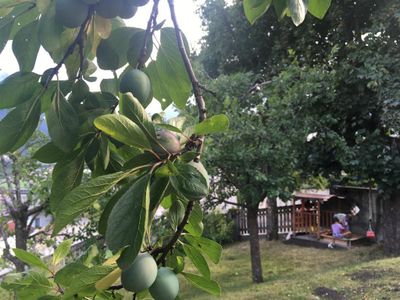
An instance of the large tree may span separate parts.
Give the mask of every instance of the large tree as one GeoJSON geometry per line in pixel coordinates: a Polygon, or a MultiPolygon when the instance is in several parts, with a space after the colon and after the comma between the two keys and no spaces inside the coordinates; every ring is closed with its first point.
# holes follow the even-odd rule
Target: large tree
{"type": "Polygon", "coordinates": [[[24,271],[24,263],[14,256],[12,254],[7,238],[12,237],[15,241],[15,247],[26,251],[28,247],[28,241],[33,237],[31,234],[35,220],[40,214],[45,212],[48,205],[48,201],[50,192],[50,170],[45,166],[37,161],[32,159],[31,156],[45,141],[43,134],[39,132],[22,148],[17,151],[0,156],[1,165],[0,170],[1,185],[0,190],[0,207],[3,214],[0,226],[0,234],[5,244],[5,248],[3,251],[3,257],[14,264],[17,271],[24,271]],[[7,224],[13,224],[14,226],[7,226],[7,224]]]}
{"type": "Polygon", "coordinates": [[[247,220],[250,237],[250,252],[253,282],[263,282],[257,218],[260,203],[268,199],[269,214],[268,239],[278,239],[276,202],[278,197],[283,200],[290,198],[296,186],[295,171],[297,160],[296,145],[299,140],[305,139],[304,132],[300,132],[282,115],[286,113],[286,108],[281,101],[270,101],[266,96],[264,89],[270,82],[261,82],[257,77],[250,73],[239,73],[227,76],[221,75],[207,86],[216,93],[207,97],[207,103],[214,113],[224,113],[228,115],[230,120],[230,129],[209,139],[205,152],[204,159],[209,169],[211,177],[211,193],[208,198],[212,204],[225,203],[237,205],[247,213],[247,220]],[[236,197],[237,202],[232,202],[231,197],[236,197]]]}

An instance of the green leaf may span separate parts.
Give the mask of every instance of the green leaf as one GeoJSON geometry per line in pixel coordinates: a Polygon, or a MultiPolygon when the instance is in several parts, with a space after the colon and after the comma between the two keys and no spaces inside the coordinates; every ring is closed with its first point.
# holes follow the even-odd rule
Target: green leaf
{"type": "Polygon", "coordinates": [[[279,21],[280,20],[288,13],[288,4],[286,0],[273,0],[273,4],[275,12],[279,21]]]}
{"type": "Polygon", "coordinates": [[[95,266],[89,269],[86,269],[81,272],[80,273],[78,278],[76,278],[77,280],[72,281],[69,287],[63,296],[67,299],[72,296],[82,291],[91,290],[96,291],[95,286],[96,282],[106,276],[115,269],[115,267],[109,266],[95,266]]]}
{"type": "Polygon", "coordinates": [[[54,6],[55,1],[53,1],[51,7],[49,7],[39,20],[38,36],[40,43],[47,52],[52,52],[62,47],[62,42],[61,37],[62,39],[63,26],[58,22],[56,22],[55,15],[55,4],[54,6]]]}
{"type": "Polygon", "coordinates": [[[154,155],[149,152],[145,152],[135,156],[126,162],[123,167],[123,170],[127,170],[128,171],[136,168],[139,166],[143,165],[147,165],[151,166],[155,164],[158,160],[154,155]]]}
{"type": "Polygon", "coordinates": [[[180,199],[175,199],[172,203],[171,207],[169,208],[168,217],[174,230],[175,230],[182,221],[184,217],[185,213],[185,207],[181,201],[178,200],[180,199]]]}
{"type": "Polygon", "coordinates": [[[154,126],[144,108],[138,100],[134,97],[133,97],[131,93],[123,94],[120,100],[119,106],[121,114],[127,117],[140,127],[144,133],[145,133],[149,140],[156,139],[156,134],[154,126]]]}
{"type": "Polygon", "coordinates": [[[24,73],[18,72],[9,76],[3,80],[0,84],[0,92],[1,98],[0,105],[0,109],[14,107],[32,99],[32,95],[36,93],[37,90],[41,88],[41,87],[38,81],[39,79],[39,75],[32,73],[24,73]]]}
{"type": "Polygon", "coordinates": [[[188,224],[185,225],[184,229],[192,235],[197,237],[201,237],[204,228],[202,223],[203,215],[202,209],[199,203],[195,202],[194,206],[188,221],[188,224]]]}
{"type": "Polygon", "coordinates": [[[118,81],[115,79],[103,79],[100,84],[100,88],[102,92],[106,92],[114,94],[116,94],[119,92],[118,81]]]}
{"type": "Polygon", "coordinates": [[[189,245],[185,244],[184,243],[183,248],[183,249],[188,258],[192,261],[193,264],[200,273],[205,277],[209,279],[210,277],[210,270],[208,266],[207,262],[201,253],[195,248],[189,245]]]}
{"type": "Polygon", "coordinates": [[[39,49],[40,45],[38,38],[38,21],[35,21],[29,24],[28,24],[18,31],[14,38],[12,46],[13,51],[16,58],[19,64],[20,70],[22,72],[30,72],[34,67],[39,49]]]}
{"type": "MultiPolygon", "coordinates": [[[[146,30],[142,30],[138,32],[137,32],[131,37],[127,54],[127,59],[130,65],[134,68],[136,69],[139,58],[140,58],[144,40],[146,34],[146,30]]],[[[151,54],[153,50],[153,44],[152,35],[147,38],[146,51],[146,56],[145,54],[144,64],[149,59],[151,54]]]]}
{"type": "Polygon", "coordinates": [[[86,182],[77,187],[62,200],[57,207],[55,221],[55,227],[53,233],[53,237],[64,227],[82,213],[96,201],[99,197],[103,195],[108,191],[116,184],[130,174],[122,172],[115,173],[97,177],[86,182]]]}
{"type": "Polygon", "coordinates": [[[53,143],[59,148],[65,152],[70,152],[74,147],[77,142],[78,138],[79,126],[79,119],[77,114],[74,109],[68,101],[63,97],[61,93],[56,92],[53,99],[50,109],[46,112],[46,118],[48,130],[53,143]]]}
{"type": "Polygon", "coordinates": [[[145,175],[136,181],[124,194],[113,208],[109,217],[108,220],[106,235],[106,244],[114,253],[121,249],[125,248],[117,262],[120,268],[125,269],[130,266],[133,261],[136,257],[140,250],[143,242],[145,230],[146,230],[148,221],[149,205],[149,183],[150,175],[145,175]]]}
{"type": "Polygon", "coordinates": [[[55,275],[54,281],[59,284],[60,284],[65,287],[67,287],[78,278],[79,278],[80,274],[86,270],[88,270],[88,267],[87,267],[81,263],[75,262],[72,263],[67,265],[58,271],[55,275]]]}
{"type": "Polygon", "coordinates": [[[204,176],[194,167],[188,164],[180,163],[176,163],[175,166],[178,172],[178,174],[170,177],[171,183],[175,190],[184,197],[189,200],[200,200],[207,196],[208,192],[208,184],[204,176]]]}
{"type": "Polygon", "coordinates": [[[253,25],[261,16],[265,14],[271,4],[272,0],[243,0],[243,4],[245,15],[249,22],[253,25]]]}
{"type": "Polygon", "coordinates": [[[191,245],[204,253],[210,258],[213,263],[218,264],[220,260],[222,253],[222,246],[216,242],[212,240],[202,237],[198,237],[190,235],[185,235],[185,238],[191,245]]]}
{"type": "MultiPolygon", "coordinates": [[[[175,32],[174,28],[163,28],[161,31],[161,45],[158,52],[155,64],[156,70],[153,70],[154,66],[148,68],[149,73],[148,74],[152,83],[157,84],[153,89],[154,96],[163,106],[163,99],[166,99],[167,103],[174,102],[177,108],[182,109],[186,106],[187,101],[192,92],[192,86],[176,42],[175,32]],[[157,83],[157,79],[161,81],[161,83],[157,83]]],[[[184,38],[185,47],[188,48],[186,39],[184,38]]]]}
{"type": "Polygon", "coordinates": [[[153,218],[157,210],[157,209],[165,197],[168,195],[170,184],[169,178],[157,178],[156,176],[151,184],[150,191],[150,205],[149,210],[151,213],[150,221],[153,218]]]}
{"type": "Polygon", "coordinates": [[[298,26],[303,22],[306,16],[307,12],[307,0],[288,0],[289,2],[289,6],[288,4],[290,15],[294,24],[298,26]]]}
{"type": "Polygon", "coordinates": [[[16,248],[14,249],[13,250],[14,254],[18,259],[27,264],[33,267],[37,267],[44,270],[48,271],[48,268],[44,262],[37,256],[30,253],[26,251],[21,249],[16,248]]]}
{"type": "Polygon", "coordinates": [[[166,129],[170,131],[182,134],[184,132],[178,128],[169,124],[159,123],[158,122],[157,127],[162,127],[160,128],[166,129]]]}
{"type": "MultiPolygon", "coordinates": [[[[0,22],[0,53],[2,52],[7,43],[14,23],[14,19],[10,18],[8,19],[11,19],[10,22],[3,22],[5,23],[0,22]]],[[[2,19],[8,18],[8,17],[9,16],[5,17],[2,19]]]]}
{"type": "Polygon", "coordinates": [[[108,39],[102,40],[97,48],[97,59],[98,65],[101,69],[108,70],[116,70],[124,66],[127,62],[127,55],[131,39],[133,35],[143,30],[137,28],[121,27],[113,30],[110,35],[108,39]]]}
{"type": "Polygon", "coordinates": [[[229,120],[227,116],[223,114],[219,114],[221,115],[216,115],[203,121],[199,123],[194,126],[194,133],[196,134],[203,135],[213,133],[221,132],[227,130],[229,127],[229,120]]]}
{"type": "Polygon", "coordinates": [[[49,142],[37,150],[34,154],[32,158],[37,160],[43,163],[53,163],[57,162],[63,158],[65,157],[65,153],[55,146],[53,142],[49,142]]]}
{"type": "Polygon", "coordinates": [[[329,8],[331,4],[331,0],[308,0],[308,11],[314,16],[320,19],[323,19],[329,8]]]}
{"type": "Polygon", "coordinates": [[[144,149],[150,149],[150,145],[148,140],[143,132],[139,126],[126,117],[122,115],[114,115],[110,114],[101,116],[95,119],[94,123],[97,128],[113,138],[127,145],[128,145],[144,149]]]}
{"type": "Polygon", "coordinates": [[[101,215],[98,226],[98,230],[100,234],[104,236],[106,233],[108,220],[110,215],[113,208],[123,195],[128,190],[129,186],[128,184],[118,190],[111,198],[107,203],[101,215]]]}
{"type": "Polygon", "coordinates": [[[71,239],[63,241],[59,246],[58,246],[54,252],[52,260],[52,262],[55,266],[56,265],[62,261],[68,254],[72,245],[73,240],[71,239]]]}
{"type": "Polygon", "coordinates": [[[56,212],[58,206],[63,200],[66,195],[81,183],[84,167],[84,157],[81,153],[66,160],[58,162],[53,170],[52,175],[52,187],[50,197],[50,208],[52,212],[56,212]]]}
{"type": "Polygon", "coordinates": [[[200,289],[205,291],[206,292],[216,296],[220,296],[221,292],[220,287],[218,283],[210,279],[204,278],[204,277],[193,274],[182,272],[181,274],[192,284],[200,289]]]}
{"type": "Polygon", "coordinates": [[[150,62],[146,69],[146,73],[149,77],[151,81],[152,90],[153,94],[153,97],[159,101],[163,110],[165,110],[172,102],[173,104],[173,99],[168,93],[168,88],[163,82],[161,78],[158,70],[156,61],[151,61],[153,62],[150,62]]]}
{"type": "Polygon", "coordinates": [[[9,151],[14,151],[20,147],[31,137],[39,122],[41,110],[40,102],[37,98],[19,105],[13,110],[6,115],[0,122],[0,154],[3,154],[9,151]]]}

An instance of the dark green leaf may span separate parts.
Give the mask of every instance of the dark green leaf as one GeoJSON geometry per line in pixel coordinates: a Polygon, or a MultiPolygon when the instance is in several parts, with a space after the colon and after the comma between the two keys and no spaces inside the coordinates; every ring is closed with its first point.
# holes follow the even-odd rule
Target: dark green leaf
{"type": "Polygon", "coordinates": [[[55,146],[54,143],[50,142],[40,148],[35,153],[32,158],[44,163],[53,163],[57,162],[63,158],[65,157],[65,153],[55,146]]]}
{"type": "Polygon", "coordinates": [[[195,248],[189,245],[185,244],[184,243],[183,248],[183,249],[188,258],[192,261],[193,264],[200,273],[205,277],[209,279],[210,277],[210,270],[208,266],[207,262],[201,253],[195,248]]]}
{"type": "Polygon", "coordinates": [[[53,170],[52,177],[52,187],[50,197],[50,208],[52,212],[56,212],[58,206],[63,200],[66,195],[81,183],[84,167],[84,157],[81,153],[69,159],[62,161],[58,162],[53,170]]]}
{"type": "Polygon", "coordinates": [[[178,128],[169,124],[158,123],[157,126],[158,127],[162,127],[160,128],[166,129],[170,131],[178,133],[183,133],[181,132],[183,131],[178,128]]]}
{"type": "Polygon", "coordinates": [[[144,165],[148,165],[150,166],[155,164],[158,160],[154,155],[148,152],[145,152],[135,156],[124,164],[123,169],[124,170],[131,170],[136,168],[139,166],[144,165]]]}
{"type": "Polygon", "coordinates": [[[86,182],[77,187],[62,200],[57,207],[56,213],[55,224],[53,235],[55,235],[63,228],[83,212],[96,201],[99,197],[103,195],[108,191],[116,184],[127,176],[128,174],[121,172],[97,177],[86,182]]]}
{"type": "Polygon", "coordinates": [[[154,214],[156,209],[164,198],[166,197],[170,183],[169,178],[162,178],[156,177],[158,178],[154,178],[154,180],[151,185],[150,200],[150,211],[154,214]]]}
{"type": "MultiPolygon", "coordinates": [[[[140,58],[144,40],[145,34],[146,36],[146,32],[145,30],[141,30],[133,35],[130,40],[129,47],[127,54],[127,59],[130,65],[134,68],[136,69],[139,58],[140,58]]],[[[144,63],[149,59],[153,49],[153,45],[152,36],[147,37],[146,52],[144,63]]]]}
{"type": "Polygon", "coordinates": [[[39,75],[32,73],[24,73],[18,72],[9,76],[3,80],[0,84],[0,92],[1,98],[0,105],[0,109],[14,107],[31,99],[32,97],[41,86],[38,82],[39,78],[39,75]]]}
{"type": "Polygon", "coordinates": [[[125,185],[116,192],[107,203],[101,215],[98,226],[98,230],[100,234],[104,236],[106,233],[107,225],[109,216],[112,210],[115,205],[126,191],[127,191],[129,187],[128,183],[127,185],[125,185]]]}
{"type": "Polygon", "coordinates": [[[168,217],[174,230],[175,230],[182,221],[184,217],[185,213],[185,207],[181,201],[178,200],[180,199],[177,199],[173,201],[171,207],[169,208],[168,217]]]}
{"type": "Polygon", "coordinates": [[[198,237],[189,235],[185,235],[185,239],[194,247],[198,249],[204,253],[210,258],[213,263],[218,264],[220,260],[222,253],[222,246],[220,245],[216,242],[212,240],[202,237],[198,237]]]}
{"type": "Polygon", "coordinates": [[[243,0],[243,4],[245,15],[249,22],[253,25],[268,9],[272,1],[273,0],[243,0]]]}
{"type": "Polygon", "coordinates": [[[84,271],[88,269],[88,267],[87,267],[81,263],[74,262],[74,263],[69,264],[64,267],[57,272],[54,279],[56,283],[60,284],[67,287],[68,286],[77,278],[79,278],[79,275],[84,271]]]}
{"type": "MultiPolygon", "coordinates": [[[[192,91],[192,87],[187,72],[177,45],[174,28],[163,28],[161,31],[161,45],[158,52],[155,65],[156,71],[151,69],[155,67],[148,67],[151,82],[156,84],[156,86],[153,90],[154,97],[163,105],[163,99],[165,98],[167,102],[173,101],[178,108],[183,109],[186,105],[186,103],[192,91]],[[162,80],[157,87],[156,80],[162,80]]],[[[188,48],[186,39],[184,39],[185,46],[188,48]]]]}
{"type": "Polygon", "coordinates": [[[204,277],[193,274],[187,273],[182,272],[181,274],[191,283],[195,286],[211,294],[216,296],[220,296],[221,292],[220,287],[218,283],[210,279],[204,278],[204,277]]]}
{"type": "Polygon", "coordinates": [[[208,192],[208,185],[206,180],[204,176],[194,167],[188,164],[180,163],[176,163],[175,166],[178,172],[177,174],[171,177],[171,183],[175,190],[184,197],[189,200],[200,200],[207,196],[208,192]]]}
{"type": "Polygon", "coordinates": [[[286,0],[273,0],[273,4],[275,12],[278,18],[278,20],[280,20],[288,13],[288,9],[287,2],[286,0]]]}
{"type": "Polygon", "coordinates": [[[140,250],[142,245],[144,236],[148,221],[149,207],[149,183],[150,175],[146,175],[137,180],[119,200],[112,210],[108,220],[106,235],[106,242],[108,247],[115,253],[126,246],[117,262],[120,268],[125,269],[133,262],[140,250]]]}
{"type": "Polygon", "coordinates": [[[38,38],[38,21],[34,21],[24,27],[15,35],[12,46],[13,51],[15,56],[19,63],[20,71],[25,72],[30,72],[34,67],[39,49],[40,45],[38,38]]]}
{"type": "Polygon", "coordinates": [[[108,70],[116,70],[124,66],[127,62],[127,54],[129,47],[130,40],[133,35],[141,30],[141,29],[125,27],[121,27],[113,30],[109,38],[101,41],[97,49],[97,58],[98,64],[101,69],[108,70]]]}
{"type": "Polygon", "coordinates": [[[196,134],[203,135],[213,133],[221,132],[227,130],[229,127],[229,120],[227,116],[223,114],[219,114],[221,115],[216,115],[209,118],[200,123],[196,124],[194,127],[194,133],[196,134]]]}
{"type": "Polygon", "coordinates": [[[61,94],[56,92],[54,96],[52,104],[50,108],[46,114],[46,118],[48,130],[53,143],[59,148],[65,152],[70,152],[74,147],[78,139],[79,125],[79,119],[77,114],[74,109],[71,105],[61,94]]]}
{"type": "Polygon", "coordinates": [[[168,89],[162,81],[155,61],[153,61],[147,66],[146,71],[146,73],[149,77],[151,81],[153,95],[155,99],[157,99],[160,103],[163,110],[165,110],[172,102],[173,104],[173,98],[169,95],[168,90],[168,89]]]}
{"type": "Polygon", "coordinates": [[[150,145],[148,140],[143,132],[139,126],[126,117],[122,115],[113,115],[109,114],[109,115],[100,116],[93,122],[97,128],[113,138],[127,145],[128,145],[144,149],[150,149],[150,145]]]}
{"type": "Polygon", "coordinates": [[[55,0],[52,4],[41,17],[39,23],[38,36],[40,43],[46,51],[51,52],[60,48],[62,44],[61,38],[62,38],[63,27],[60,23],[55,21],[55,0]]]}
{"type": "Polygon", "coordinates": [[[41,110],[40,102],[36,97],[30,101],[19,105],[13,110],[6,115],[0,122],[0,154],[3,154],[9,151],[13,151],[17,149],[23,145],[31,136],[39,123],[41,110]]]}
{"type": "MultiPolygon", "coordinates": [[[[10,35],[12,27],[13,27],[13,19],[10,20],[12,21],[5,23],[0,23],[0,53],[1,53],[6,45],[10,35]]],[[[5,18],[7,18],[6,16],[5,18]]]]}

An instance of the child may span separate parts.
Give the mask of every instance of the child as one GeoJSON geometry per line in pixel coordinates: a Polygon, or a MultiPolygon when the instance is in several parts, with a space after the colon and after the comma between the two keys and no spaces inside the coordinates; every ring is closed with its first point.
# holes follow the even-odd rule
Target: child
{"type": "Polygon", "coordinates": [[[335,241],[336,238],[339,239],[345,238],[351,236],[351,232],[349,231],[342,225],[337,217],[334,217],[334,223],[331,225],[332,235],[334,239],[332,243],[328,244],[329,249],[330,248],[333,248],[335,241]]]}

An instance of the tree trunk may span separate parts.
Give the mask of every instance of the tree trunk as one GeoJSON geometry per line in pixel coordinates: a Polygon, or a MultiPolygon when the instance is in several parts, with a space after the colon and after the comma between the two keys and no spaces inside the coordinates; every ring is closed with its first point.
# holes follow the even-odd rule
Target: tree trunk
{"type": "Polygon", "coordinates": [[[270,240],[278,240],[279,236],[278,235],[278,213],[277,202],[276,198],[272,198],[272,199],[268,198],[267,201],[268,208],[267,209],[267,239],[270,240]]]}
{"type": "Polygon", "coordinates": [[[400,256],[400,220],[399,216],[400,208],[400,191],[397,191],[392,194],[390,198],[384,200],[384,218],[382,223],[383,227],[383,242],[384,250],[386,254],[391,255],[400,256]]]}
{"type": "MultiPolygon", "coordinates": [[[[16,248],[21,249],[26,251],[27,249],[27,242],[29,234],[29,232],[27,232],[27,218],[21,218],[17,220],[15,220],[15,238],[16,248]]],[[[25,268],[25,264],[22,262],[18,260],[18,261],[14,262],[16,269],[17,272],[23,272],[25,268]]]]}
{"type": "Polygon", "coordinates": [[[258,208],[247,208],[247,217],[248,227],[250,238],[250,252],[251,258],[252,276],[253,282],[258,283],[263,282],[262,267],[261,261],[261,257],[258,233],[258,223],[257,218],[258,208]]]}

